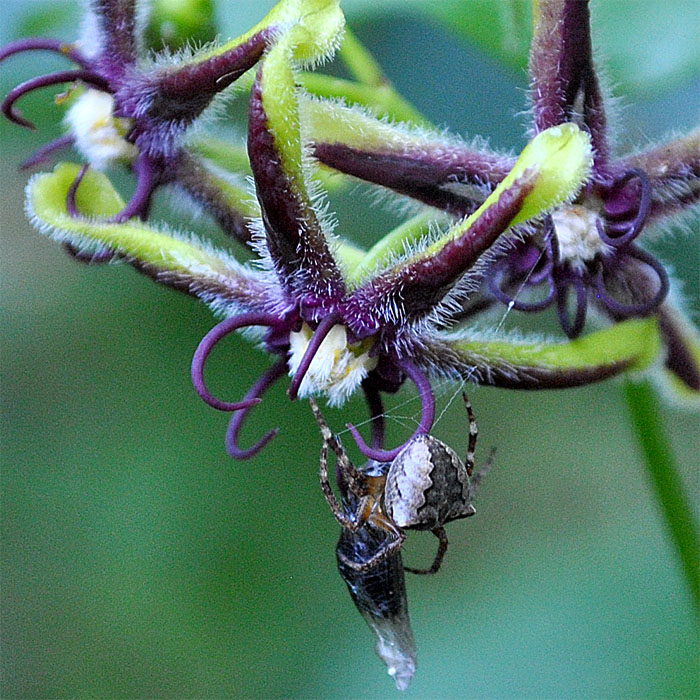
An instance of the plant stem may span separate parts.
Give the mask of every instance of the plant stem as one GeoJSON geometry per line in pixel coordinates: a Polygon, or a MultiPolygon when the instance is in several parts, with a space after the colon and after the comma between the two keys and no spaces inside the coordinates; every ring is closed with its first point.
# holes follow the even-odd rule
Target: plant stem
{"type": "Polygon", "coordinates": [[[388,83],[378,86],[367,85],[349,80],[319,73],[303,72],[298,76],[301,84],[305,89],[315,95],[328,98],[342,97],[350,103],[363,105],[374,109],[379,117],[386,116],[398,121],[407,121],[422,126],[430,127],[430,123],[406,100],[388,83]]]}
{"type": "Polygon", "coordinates": [[[379,64],[351,30],[346,25],[343,43],[338,54],[355,80],[366,85],[378,87],[388,82],[379,64]]]}
{"type": "Polygon", "coordinates": [[[696,609],[700,613],[700,542],[696,520],[676,467],[670,445],[666,436],[661,418],[663,414],[654,389],[648,381],[634,382],[628,380],[623,387],[632,422],[636,433],[652,485],[681,561],[684,572],[696,609]]]}

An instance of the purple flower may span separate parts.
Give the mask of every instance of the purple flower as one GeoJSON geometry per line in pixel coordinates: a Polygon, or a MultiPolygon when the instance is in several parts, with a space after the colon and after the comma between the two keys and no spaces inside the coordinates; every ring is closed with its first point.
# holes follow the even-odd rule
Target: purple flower
{"type": "MultiPolygon", "coordinates": [[[[537,12],[530,62],[533,135],[558,124],[574,122],[591,135],[594,158],[590,177],[573,201],[562,204],[538,225],[522,231],[520,239],[495,261],[486,276],[488,292],[500,301],[522,311],[538,311],[555,304],[563,330],[572,339],[582,334],[590,302],[614,321],[658,312],[670,288],[664,265],[639,245],[639,236],[649,224],[662,224],[696,204],[700,195],[700,130],[638,153],[621,157],[613,155],[603,97],[592,58],[588,0],[544,0],[536,4],[537,12]]],[[[392,189],[457,216],[465,216],[474,211],[512,167],[512,157],[488,151],[480,141],[471,146],[443,135],[400,125],[376,124],[358,110],[337,105],[313,108],[346,123],[344,130],[316,129],[314,153],[321,162],[339,170],[392,189]],[[369,145],[358,137],[359,130],[376,135],[369,145]]]]}
{"type": "MultiPolygon", "coordinates": [[[[159,186],[175,183],[205,208],[231,236],[245,243],[250,239],[245,212],[233,205],[217,182],[217,174],[192,150],[187,148],[187,136],[192,126],[223,92],[258,61],[275,36],[296,22],[304,10],[304,0],[284,0],[251,31],[222,45],[210,44],[196,51],[185,50],[173,55],[165,49],[155,54],[143,49],[146,26],[136,0],[91,0],[80,39],[74,43],[42,38],[29,38],[16,41],[0,49],[0,61],[19,53],[30,51],[49,51],[65,57],[77,67],[31,79],[17,86],[5,97],[0,107],[5,116],[16,124],[29,128],[35,127],[18,109],[16,103],[22,96],[40,88],[62,84],[70,85],[69,108],[64,119],[69,133],[43,147],[25,162],[24,167],[37,165],[59,150],[73,145],[88,162],[68,194],[68,209],[78,216],[74,200],[76,189],[88,166],[102,170],[114,164],[125,164],[133,170],[137,180],[134,192],[122,210],[114,214],[114,221],[125,221],[136,216],[146,219],[154,192],[159,186]]],[[[89,260],[111,259],[113,252],[106,249],[89,260]]]]}
{"type": "MultiPolygon", "coordinates": [[[[510,228],[534,220],[572,200],[592,171],[591,139],[574,124],[558,124],[539,133],[517,159],[497,161],[503,172],[486,190],[470,217],[443,230],[432,228],[427,236],[424,214],[400,227],[365,252],[335,236],[319,196],[305,136],[316,132],[308,96],[298,89],[296,67],[316,63],[336,50],[344,22],[336,0],[288,0],[269,13],[266,28],[280,17],[291,18],[275,30],[272,43],[266,30],[248,32],[230,51],[225,47],[175,68],[133,61],[133,4],[106,0],[95,6],[110,47],[106,55],[85,50],[72,54],[105,82],[99,93],[114,101],[113,118],[127,120],[127,128],[115,120],[116,142],[136,149],[137,193],[126,206],[103,174],[68,164],[59,165],[52,174],[36,175],[29,184],[27,209],[37,227],[88,259],[104,248],[159,281],[199,297],[225,318],[204,337],[192,360],[192,380],[199,395],[217,410],[233,412],[226,440],[228,452],[239,459],[253,456],[276,434],[273,430],[248,449],[239,444],[240,428],[265,391],[285,374],[291,374],[290,399],[319,394],[338,405],[360,387],[365,394],[373,424],[369,446],[354,427],[349,426],[362,452],[370,458],[388,462],[401,450],[384,448],[382,393],[395,393],[408,378],[415,384],[423,404],[416,434],[429,433],[436,413],[431,378],[472,379],[510,388],[537,389],[578,386],[652,364],[658,350],[657,322],[626,322],[568,344],[477,333],[454,323],[477,284],[486,258],[510,228]],[[215,94],[217,70],[224,83],[260,58],[249,105],[248,150],[261,217],[252,225],[251,244],[259,259],[247,266],[204,243],[126,215],[145,215],[153,184],[169,177],[171,164],[182,180],[177,162],[190,154],[179,146],[181,135],[215,94]],[[206,361],[215,345],[230,332],[246,328],[275,361],[239,402],[224,401],[210,394],[204,378],[206,361]],[[124,57],[119,66],[110,64],[115,55],[124,57]],[[262,60],[257,48],[268,46],[262,60]]],[[[11,115],[13,99],[27,89],[21,87],[5,105],[11,115]]],[[[343,123],[330,119],[323,128],[340,129],[343,123]]],[[[16,43],[9,53],[30,48],[16,43]]]]}
{"type": "Polygon", "coordinates": [[[292,397],[323,393],[337,405],[360,385],[365,394],[373,423],[371,446],[367,444],[354,426],[348,426],[365,456],[385,462],[394,458],[401,448],[383,449],[382,392],[395,393],[407,378],[416,385],[422,401],[421,418],[415,434],[428,433],[434,420],[435,404],[429,376],[478,377],[497,385],[524,388],[572,386],[604,378],[621,369],[617,363],[604,363],[586,368],[541,367],[497,357],[488,342],[478,344],[481,356],[458,338],[439,334],[440,316],[467,296],[471,286],[470,272],[506,229],[552,205],[549,201],[532,206],[551,185],[554,203],[562,202],[587,173],[587,164],[574,175],[577,159],[588,157],[587,145],[580,141],[581,131],[570,125],[545,132],[522,156],[489,199],[468,220],[394,258],[369,253],[361,263],[353,263],[343,245],[333,244],[322,211],[309,193],[308,168],[298,133],[298,109],[284,41],[280,41],[263,61],[253,87],[250,104],[248,149],[264,224],[255,240],[265,265],[274,278],[260,307],[225,320],[204,338],[191,366],[194,384],[201,396],[217,409],[237,411],[230,425],[227,443],[229,452],[238,458],[252,455],[274,435],[270,432],[256,445],[246,451],[237,446],[237,435],[248,411],[259,401],[263,392],[289,368],[293,376],[288,394],[292,397]],[[266,327],[263,346],[280,359],[239,403],[223,402],[209,394],[203,379],[204,363],[215,344],[228,333],[247,326],[266,327]]]}

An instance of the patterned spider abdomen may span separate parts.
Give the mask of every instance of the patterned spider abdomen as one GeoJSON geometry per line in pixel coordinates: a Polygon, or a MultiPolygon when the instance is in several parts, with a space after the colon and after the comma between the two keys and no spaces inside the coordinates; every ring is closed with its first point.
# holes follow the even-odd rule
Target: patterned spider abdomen
{"type": "Polygon", "coordinates": [[[404,528],[421,529],[433,529],[453,520],[470,516],[476,512],[473,504],[469,477],[465,465],[451,448],[441,441],[429,435],[421,435],[410,441],[394,460],[388,472],[384,496],[384,510],[397,526],[404,528]]]}

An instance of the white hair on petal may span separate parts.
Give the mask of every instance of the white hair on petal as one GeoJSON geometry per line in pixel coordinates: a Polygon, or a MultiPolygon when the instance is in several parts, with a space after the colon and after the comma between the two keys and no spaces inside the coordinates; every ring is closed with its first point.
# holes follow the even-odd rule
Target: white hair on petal
{"type": "MultiPolygon", "coordinates": [[[[206,255],[216,259],[226,271],[224,273],[205,264],[198,265],[186,260],[187,270],[162,270],[156,273],[157,279],[186,279],[191,281],[190,290],[205,301],[218,314],[229,315],[238,308],[244,307],[245,290],[236,288],[247,285],[257,288],[253,306],[272,310],[277,307],[281,293],[276,281],[240,263],[229,253],[214,246],[209,242],[201,239],[191,232],[179,232],[160,222],[149,227],[153,232],[164,235],[197,248],[206,255]],[[213,289],[220,284],[222,289],[230,289],[235,298],[223,297],[213,289]]],[[[64,227],[47,222],[35,213],[31,203],[33,185],[38,178],[45,177],[45,173],[38,173],[31,177],[26,188],[25,210],[29,220],[38,231],[57,241],[70,243],[79,253],[91,255],[110,248],[98,240],[64,227]]],[[[140,263],[150,268],[157,268],[157,263],[144,263],[138,257],[122,254],[115,262],[123,261],[140,263]]],[[[94,217],[92,221],[96,227],[114,225],[94,217]]],[[[71,220],[64,214],[67,223],[71,220]]]]}

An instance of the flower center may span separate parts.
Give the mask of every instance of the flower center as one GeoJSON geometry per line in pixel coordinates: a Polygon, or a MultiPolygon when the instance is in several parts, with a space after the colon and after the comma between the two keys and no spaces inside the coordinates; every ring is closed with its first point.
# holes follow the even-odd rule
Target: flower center
{"type": "Polygon", "coordinates": [[[104,169],[116,161],[134,159],[138,154],[136,147],[124,138],[130,127],[130,119],[114,117],[114,98],[108,93],[94,89],[88,89],[79,96],[68,111],[65,119],[75,140],[76,146],[92,166],[98,169],[104,169]]]}
{"type": "MultiPolygon", "coordinates": [[[[330,330],[317,350],[301,383],[298,394],[301,398],[319,393],[325,393],[331,406],[341,405],[355,390],[370,371],[377,366],[377,358],[368,356],[371,343],[366,341],[358,345],[348,345],[345,326],[335,325],[330,330]]],[[[291,376],[296,374],[313,334],[312,330],[305,322],[300,331],[290,333],[289,339],[290,345],[289,367],[291,376]]]]}
{"type": "Polygon", "coordinates": [[[592,209],[579,205],[571,205],[554,211],[551,216],[559,246],[559,255],[560,261],[568,261],[574,268],[580,268],[594,259],[597,254],[606,252],[609,248],[600,237],[598,227],[600,216],[592,209]]]}

